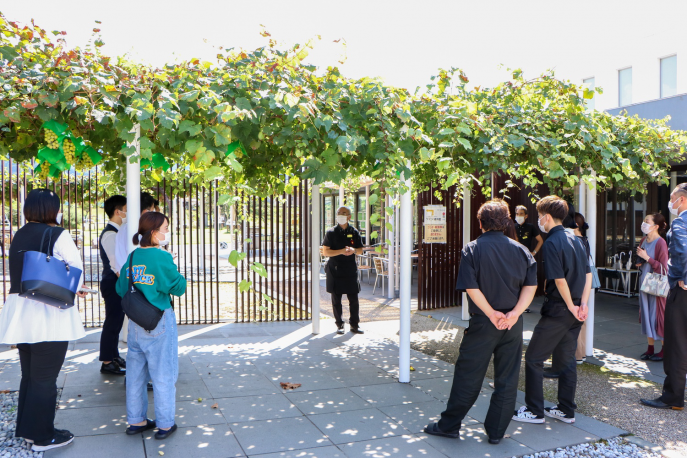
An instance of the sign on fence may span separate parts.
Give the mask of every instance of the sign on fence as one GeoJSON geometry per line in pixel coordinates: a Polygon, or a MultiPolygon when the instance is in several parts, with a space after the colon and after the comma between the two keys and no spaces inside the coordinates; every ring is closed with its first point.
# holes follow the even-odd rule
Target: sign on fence
{"type": "Polygon", "coordinates": [[[433,224],[446,224],[446,207],[439,205],[427,205],[423,207],[424,211],[424,225],[433,224]]]}
{"type": "Polygon", "coordinates": [[[424,213],[424,243],[446,243],[446,207],[441,205],[426,205],[423,207],[424,213]]]}
{"type": "Polygon", "coordinates": [[[446,224],[425,224],[424,228],[425,230],[425,236],[423,242],[426,243],[446,243],[446,224]]]}

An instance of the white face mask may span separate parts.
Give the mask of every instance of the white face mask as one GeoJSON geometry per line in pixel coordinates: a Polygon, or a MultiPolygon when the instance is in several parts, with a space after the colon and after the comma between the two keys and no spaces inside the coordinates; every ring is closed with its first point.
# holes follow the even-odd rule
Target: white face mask
{"type": "Polygon", "coordinates": [[[158,242],[159,246],[165,246],[169,244],[170,242],[171,234],[170,232],[164,233],[158,232],[157,239],[158,237],[158,242]]]}
{"type": "Polygon", "coordinates": [[[520,216],[516,216],[515,219],[516,223],[520,225],[524,224],[525,220],[525,217],[520,216]]]}
{"type": "Polygon", "coordinates": [[[122,212],[124,216],[121,216],[121,220],[122,220],[121,224],[123,225],[126,224],[127,218],[127,214],[122,212]]]}
{"type": "Polygon", "coordinates": [[[545,218],[547,216],[545,216],[538,219],[538,226],[541,232],[545,233],[549,232],[545,229],[545,227],[546,226],[542,225],[541,220],[545,218]]]}
{"type": "Polygon", "coordinates": [[[59,212],[56,217],[56,221],[58,225],[62,223],[63,215],[63,213],[61,212],[59,212]]]}
{"type": "Polygon", "coordinates": [[[337,214],[336,219],[337,224],[342,225],[343,225],[347,224],[348,220],[348,216],[344,215],[338,215],[337,214]]]}
{"type": "Polygon", "coordinates": [[[643,222],[641,226],[641,231],[646,235],[647,235],[651,232],[654,225],[649,224],[645,222],[643,222]]]}
{"type": "Polygon", "coordinates": [[[670,204],[669,207],[670,213],[677,216],[679,213],[679,204],[678,207],[675,207],[675,204],[677,204],[677,199],[675,202],[670,204]]]}

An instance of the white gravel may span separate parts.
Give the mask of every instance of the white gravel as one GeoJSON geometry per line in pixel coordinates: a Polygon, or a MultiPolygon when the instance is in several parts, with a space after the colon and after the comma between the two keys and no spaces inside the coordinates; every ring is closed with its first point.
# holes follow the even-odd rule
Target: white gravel
{"type": "Polygon", "coordinates": [[[662,455],[646,450],[628,442],[621,438],[614,438],[607,441],[602,441],[595,443],[578,445],[565,448],[559,448],[553,451],[541,452],[531,455],[526,455],[524,458],[606,458],[662,458],[662,455]]]}
{"type": "Polygon", "coordinates": [[[15,438],[14,434],[16,427],[16,421],[18,398],[18,392],[0,392],[0,458],[38,458],[43,456],[43,452],[31,452],[29,446],[22,438],[15,438]]]}

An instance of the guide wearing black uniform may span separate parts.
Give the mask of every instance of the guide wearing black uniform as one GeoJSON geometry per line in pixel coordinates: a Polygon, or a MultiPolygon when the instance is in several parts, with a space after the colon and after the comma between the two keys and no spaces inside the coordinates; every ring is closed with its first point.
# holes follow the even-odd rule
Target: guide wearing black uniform
{"type": "Polygon", "coordinates": [[[359,327],[359,304],[358,295],[360,288],[355,254],[362,254],[362,242],[358,230],[349,224],[350,216],[350,209],[341,206],[337,213],[337,225],[327,231],[322,244],[325,250],[324,255],[330,257],[325,267],[326,279],[326,291],[331,294],[334,315],[339,333],[343,333],[344,323],[342,317],[343,310],[342,297],[346,293],[349,303],[351,332],[363,334],[359,327]]]}
{"type": "Polygon", "coordinates": [[[569,423],[573,423],[576,406],[574,401],[577,381],[576,362],[575,355],[579,333],[587,314],[587,302],[591,289],[592,276],[586,250],[579,238],[565,229],[561,224],[568,212],[568,204],[561,198],[554,196],[548,196],[538,202],[537,207],[539,218],[538,224],[541,231],[548,234],[542,249],[546,283],[545,292],[546,296],[541,312],[542,317],[535,328],[525,356],[526,368],[526,390],[525,405],[515,412],[513,420],[530,423],[544,423],[544,415],[569,423]],[[558,406],[544,409],[543,380],[544,362],[555,352],[560,359],[558,365],[561,370],[558,386],[558,406]]]}
{"type": "Polygon", "coordinates": [[[536,291],[537,283],[537,269],[536,262],[530,252],[521,244],[505,236],[503,232],[507,225],[512,225],[507,204],[499,199],[485,203],[477,214],[483,234],[476,240],[467,244],[462,252],[456,289],[467,292],[471,320],[461,343],[449,400],[439,422],[429,424],[424,431],[429,434],[453,438],[458,438],[462,421],[478,397],[492,356],[494,354],[495,387],[484,425],[489,437],[489,443],[497,444],[503,438],[511,419],[516,400],[522,350],[523,321],[521,315],[530,304],[536,291]]]}

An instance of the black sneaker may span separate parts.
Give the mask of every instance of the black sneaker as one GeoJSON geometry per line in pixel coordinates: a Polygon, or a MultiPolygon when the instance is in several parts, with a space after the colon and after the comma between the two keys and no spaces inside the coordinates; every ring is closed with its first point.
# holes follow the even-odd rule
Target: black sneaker
{"type": "Polygon", "coordinates": [[[337,334],[342,335],[345,333],[344,326],[342,325],[338,327],[337,328],[337,334]]]}
{"type": "Polygon", "coordinates": [[[350,331],[351,333],[358,334],[364,334],[364,331],[362,329],[358,328],[351,328],[350,331]]]}
{"type": "Polygon", "coordinates": [[[116,362],[113,361],[107,364],[103,363],[100,370],[101,374],[124,375],[126,374],[126,370],[121,368],[116,362]]]}
{"type": "Polygon", "coordinates": [[[37,452],[47,451],[53,449],[65,446],[71,443],[74,439],[74,435],[67,431],[67,434],[56,432],[53,438],[47,441],[36,441],[32,446],[32,451],[37,452]]]}
{"type": "MultiPolygon", "coordinates": [[[[65,430],[56,428],[54,429],[55,433],[56,433],[65,434],[63,435],[72,434],[67,430],[65,430]]],[[[34,442],[34,440],[32,439],[24,438],[25,442],[29,444],[33,444],[34,442]]]]}
{"type": "Polygon", "coordinates": [[[545,423],[545,417],[536,415],[527,407],[522,405],[519,410],[515,411],[514,416],[513,414],[512,420],[520,422],[539,424],[545,423]]]}
{"type": "Polygon", "coordinates": [[[569,424],[573,424],[575,422],[575,418],[567,415],[561,410],[556,406],[554,407],[549,407],[545,408],[545,415],[552,418],[562,421],[569,424]]]}
{"type": "Polygon", "coordinates": [[[117,363],[121,368],[126,369],[126,362],[124,359],[119,356],[116,356],[113,361],[117,363]]]}
{"type": "Polygon", "coordinates": [[[454,439],[459,438],[460,434],[460,429],[453,431],[445,432],[439,429],[438,423],[434,422],[428,425],[424,430],[425,433],[436,436],[450,438],[454,439]]]}

